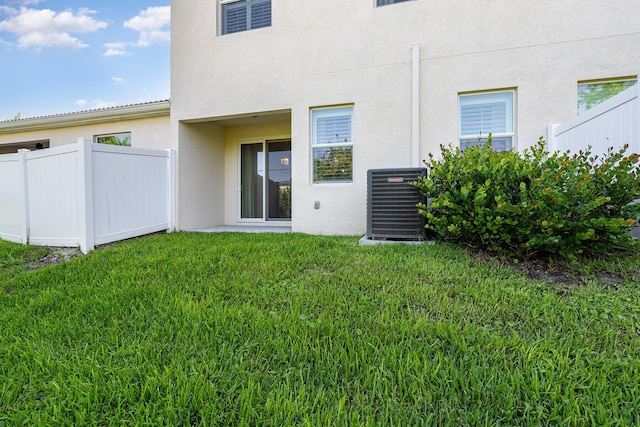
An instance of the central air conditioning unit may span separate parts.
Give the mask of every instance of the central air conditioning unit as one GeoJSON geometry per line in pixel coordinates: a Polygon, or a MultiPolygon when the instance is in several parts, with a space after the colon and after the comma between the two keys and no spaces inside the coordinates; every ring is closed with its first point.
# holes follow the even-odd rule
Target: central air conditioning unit
{"type": "Polygon", "coordinates": [[[427,203],[419,190],[410,183],[427,174],[426,168],[396,168],[394,169],[374,169],[368,170],[368,195],[367,218],[367,231],[366,238],[372,240],[412,240],[419,241],[425,239],[425,218],[418,213],[417,203],[427,203]]]}

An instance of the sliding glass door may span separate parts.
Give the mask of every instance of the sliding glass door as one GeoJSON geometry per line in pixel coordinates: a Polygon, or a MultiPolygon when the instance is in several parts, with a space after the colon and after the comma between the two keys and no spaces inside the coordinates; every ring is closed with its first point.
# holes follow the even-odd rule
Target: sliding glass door
{"type": "Polygon", "coordinates": [[[291,144],[290,140],[275,140],[262,142],[242,143],[240,147],[240,219],[245,220],[282,220],[287,221],[291,219],[291,144]]]}
{"type": "Polygon", "coordinates": [[[241,219],[250,219],[263,218],[264,170],[264,162],[263,143],[241,144],[240,175],[241,203],[240,202],[241,219]]]}

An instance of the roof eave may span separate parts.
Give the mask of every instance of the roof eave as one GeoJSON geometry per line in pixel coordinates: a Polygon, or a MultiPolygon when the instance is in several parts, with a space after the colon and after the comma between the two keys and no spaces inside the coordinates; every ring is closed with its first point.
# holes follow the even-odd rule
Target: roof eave
{"type": "Polygon", "coordinates": [[[144,118],[150,118],[170,115],[170,100],[150,103],[130,105],[105,109],[93,110],[57,115],[23,119],[20,120],[0,122],[0,134],[5,134],[29,131],[88,125],[109,122],[132,120],[144,118]]]}

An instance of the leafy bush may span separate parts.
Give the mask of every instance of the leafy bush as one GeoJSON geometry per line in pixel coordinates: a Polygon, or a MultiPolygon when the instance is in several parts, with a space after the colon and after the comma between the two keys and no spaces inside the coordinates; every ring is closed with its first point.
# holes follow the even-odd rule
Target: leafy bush
{"type": "Polygon", "coordinates": [[[496,152],[491,150],[491,138],[484,146],[469,148],[462,153],[459,149],[441,146],[443,159],[435,159],[433,155],[425,162],[429,170],[428,176],[414,183],[431,202],[427,205],[419,205],[420,213],[426,217],[428,228],[441,238],[492,251],[501,251],[512,257],[546,256],[553,253],[571,259],[586,251],[606,252],[617,246],[628,246],[632,241],[629,231],[640,212],[640,205],[633,202],[640,197],[640,185],[637,167],[640,158],[637,154],[625,155],[627,147],[618,151],[611,149],[602,157],[594,156],[588,151],[572,155],[568,153],[547,153],[542,137],[536,145],[520,153],[514,151],[496,152]]]}

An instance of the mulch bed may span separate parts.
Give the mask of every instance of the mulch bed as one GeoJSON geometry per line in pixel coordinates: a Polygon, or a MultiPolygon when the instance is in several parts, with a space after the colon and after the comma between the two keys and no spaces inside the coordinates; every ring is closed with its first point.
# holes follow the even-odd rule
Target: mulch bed
{"type": "Polygon", "coordinates": [[[514,261],[502,256],[498,256],[486,252],[478,251],[472,253],[472,258],[491,263],[499,263],[500,265],[509,267],[514,271],[521,272],[527,277],[533,280],[549,283],[555,285],[561,285],[584,286],[588,282],[597,281],[598,285],[608,288],[617,288],[624,284],[625,280],[621,275],[610,272],[596,272],[587,278],[580,274],[580,272],[568,266],[564,266],[552,263],[549,260],[541,258],[514,261]]]}

